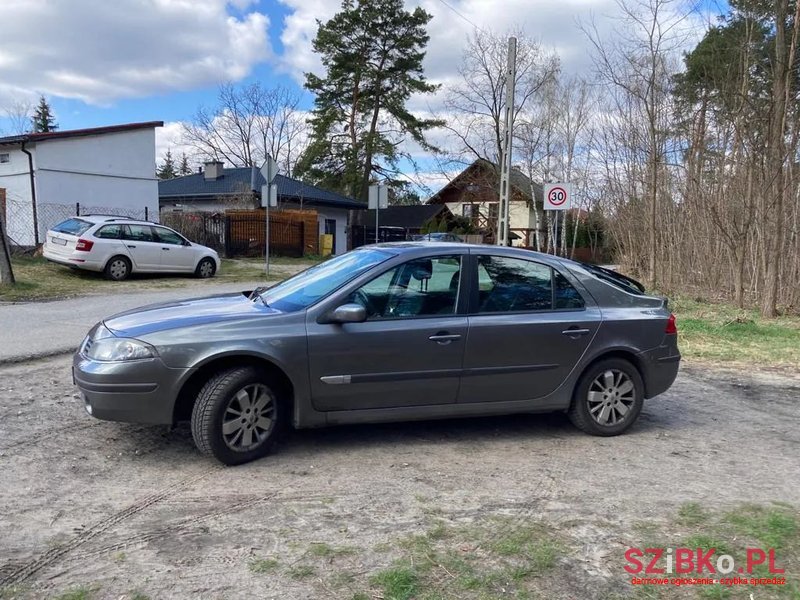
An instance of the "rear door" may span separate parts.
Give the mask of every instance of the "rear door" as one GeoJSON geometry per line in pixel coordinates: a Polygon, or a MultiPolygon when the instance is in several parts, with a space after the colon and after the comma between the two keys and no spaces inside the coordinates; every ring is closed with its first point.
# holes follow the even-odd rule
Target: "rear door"
{"type": "Polygon", "coordinates": [[[548,395],[561,385],[588,347],[600,324],[601,313],[589,296],[584,297],[564,274],[543,263],[525,259],[483,253],[472,256],[473,282],[469,319],[469,332],[466,344],[459,402],[478,402],[530,400],[548,395]]]}
{"type": "Polygon", "coordinates": [[[151,225],[129,224],[123,225],[123,242],[134,264],[135,269],[141,271],[155,272],[161,270],[161,244],[156,241],[151,225]]]}
{"type": "Polygon", "coordinates": [[[188,272],[194,270],[196,261],[196,254],[195,249],[191,246],[186,244],[186,240],[181,236],[175,232],[165,227],[153,226],[153,229],[161,248],[160,265],[162,271],[188,272]]]}

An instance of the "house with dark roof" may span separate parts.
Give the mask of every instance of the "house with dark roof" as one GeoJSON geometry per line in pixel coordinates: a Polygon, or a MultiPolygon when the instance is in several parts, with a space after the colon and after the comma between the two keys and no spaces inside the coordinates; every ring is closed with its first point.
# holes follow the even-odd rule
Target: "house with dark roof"
{"type": "Polygon", "coordinates": [[[46,231],[60,221],[74,215],[79,203],[83,212],[106,212],[144,217],[145,213],[157,215],[158,193],[155,175],[155,128],[163,126],[163,122],[153,121],[91,128],[0,137],[0,187],[6,190],[6,205],[0,207],[7,224],[7,233],[13,244],[23,246],[37,245],[43,242],[46,231]]]}
{"type": "MultiPolygon", "coordinates": [[[[208,161],[200,172],[159,182],[158,189],[160,211],[211,212],[220,212],[231,209],[253,209],[261,206],[261,190],[266,181],[257,167],[243,167],[225,168],[222,162],[208,161]]],[[[319,234],[332,234],[334,238],[334,253],[338,254],[347,251],[348,218],[351,210],[362,210],[366,208],[363,202],[278,174],[273,181],[277,184],[278,208],[282,210],[313,209],[318,213],[319,234]]]]}
{"type": "MultiPolygon", "coordinates": [[[[471,219],[475,228],[483,234],[485,243],[494,243],[499,213],[499,187],[500,173],[497,165],[484,159],[478,159],[461,172],[427,201],[429,205],[446,205],[453,214],[471,219]]],[[[534,237],[537,225],[543,233],[543,226],[537,217],[536,200],[541,204],[543,191],[541,184],[534,182],[517,168],[512,168],[510,175],[509,228],[514,246],[534,246],[534,237]]]]}

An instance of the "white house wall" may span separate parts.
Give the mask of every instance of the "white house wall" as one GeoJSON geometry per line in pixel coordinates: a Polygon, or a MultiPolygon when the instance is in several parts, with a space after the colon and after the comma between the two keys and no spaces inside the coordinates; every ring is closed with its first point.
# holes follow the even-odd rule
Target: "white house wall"
{"type": "Polygon", "coordinates": [[[347,227],[349,214],[349,210],[338,209],[326,207],[312,207],[318,213],[319,235],[325,234],[325,219],[334,219],[336,223],[336,233],[335,238],[336,246],[334,250],[335,255],[341,254],[347,252],[347,227]]]}
{"type": "MultiPolygon", "coordinates": [[[[153,128],[96,135],[47,140],[28,146],[34,156],[35,182],[39,221],[40,243],[42,233],[64,218],[74,215],[76,203],[80,203],[82,211],[119,213],[129,212],[134,216],[144,217],[145,206],[151,220],[158,220],[158,189],[155,174],[155,133],[153,128]]],[[[24,172],[11,178],[2,176],[5,169],[0,169],[0,186],[8,188],[8,198],[20,200],[29,206],[31,202],[27,158],[20,150],[15,150],[12,164],[15,172],[24,172]]],[[[9,233],[18,244],[29,245],[34,244],[34,233],[31,221],[9,218],[9,233]]]]}
{"type": "Polygon", "coordinates": [[[21,151],[20,146],[0,146],[0,153],[9,155],[9,163],[0,163],[0,188],[6,188],[6,214],[2,215],[6,224],[7,234],[13,243],[21,244],[31,236],[33,219],[30,189],[30,179],[28,167],[28,156],[21,151]]]}

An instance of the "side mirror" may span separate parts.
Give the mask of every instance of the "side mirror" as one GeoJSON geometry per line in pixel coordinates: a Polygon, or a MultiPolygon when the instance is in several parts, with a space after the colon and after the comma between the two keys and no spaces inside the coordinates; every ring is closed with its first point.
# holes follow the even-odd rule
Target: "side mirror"
{"type": "Polygon", "coordinates": [[[336,308],[327,315],[326,322],[335,323],[358,323],[366,321],[367,317],[366,310],[362,305],[355,303],[347,303],[336,308]]]}

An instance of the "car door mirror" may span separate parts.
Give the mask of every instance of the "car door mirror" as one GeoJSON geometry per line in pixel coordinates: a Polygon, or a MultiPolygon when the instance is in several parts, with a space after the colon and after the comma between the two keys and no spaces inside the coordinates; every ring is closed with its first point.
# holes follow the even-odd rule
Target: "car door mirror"
{"type": "Polygon", "coordinates": [[[347,303],[336,308],[327,315],[328,318],[324,321],[331,323],[358,323],[366,321],[367,317],[366,310],[362,305],[355,303],[347,303]]]}

